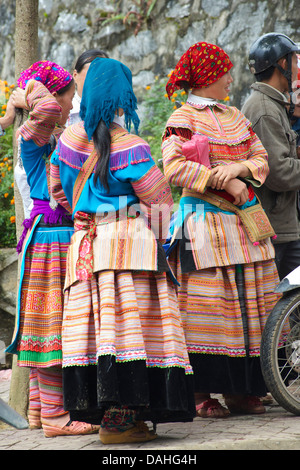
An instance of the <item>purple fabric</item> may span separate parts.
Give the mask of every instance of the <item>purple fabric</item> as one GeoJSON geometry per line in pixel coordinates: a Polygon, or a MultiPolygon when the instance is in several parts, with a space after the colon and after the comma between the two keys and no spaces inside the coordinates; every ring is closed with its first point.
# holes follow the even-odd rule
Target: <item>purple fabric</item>
{"type": "Polygon", "coordinates": [[[71,220],[71,216],[62,206],[58,205],[54,211],[50,206],[50,202],[36,199],[33,199],[33,208],[30,214],[30,218],[24,220],[23,224],[24,228],[21,236],[17,245],[16,250],[19,254],[22,250],[22,246],[28,230],[32,227],[35,217],[41,214],[45,215],[44,216],[44,220],[46,224],[53,224],[62,223],[62,218],[65,217],[71,220]]]}

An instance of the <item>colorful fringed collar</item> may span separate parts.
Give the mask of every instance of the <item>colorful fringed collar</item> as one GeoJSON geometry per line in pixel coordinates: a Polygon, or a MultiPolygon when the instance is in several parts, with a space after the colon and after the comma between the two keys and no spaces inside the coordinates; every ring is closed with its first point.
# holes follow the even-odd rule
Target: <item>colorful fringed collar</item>
{"type": "Polygon", "coordinates": [[[200,109],[203,109],[207,107],[214,107],[214,106],[218,107],[223,110],[224,110],[228,107],[227,106],[211,98],[207,98],[201,97],[190,92],[187,100],[187,104],[196,107],[200,109]]]}

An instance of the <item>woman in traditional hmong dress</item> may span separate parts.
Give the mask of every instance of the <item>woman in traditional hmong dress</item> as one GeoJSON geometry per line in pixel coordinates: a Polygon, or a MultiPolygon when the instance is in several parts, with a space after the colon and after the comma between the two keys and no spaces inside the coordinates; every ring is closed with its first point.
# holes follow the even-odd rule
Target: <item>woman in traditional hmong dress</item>
{"type": "Polygon", "coordinates": [[[79,115],[82,92],[86,74],[90,64],[96,57],[104,57],[109,58],[106,52],[102,50],[98,49],[91,49],[83,52],[77,59],[74,67],[73,76],[76,86],[76,92],[72,101],[73,107],[68,118],[66,125],[68,126],[80,121],[81,120],[79,115]]]}
{"type": "Polygon", "coordinates": [[[29,406],[28,415],[30,427],[36,428],[43,427],[44,433],[48,437],[64,434],[78,434],[97,431],[96,427],[83,423],[71,423],[69,414],[63,409],[62,380],[61,365],[62,361],[61,338],[63,299],[63,290],[67,251],[73,231],[73,222],[69,212],[54,201],[49,192],[49,157],[56,145],[56,141],[71,110],[75,87],[71,74],[53,62],[41,61],[34,64],[22,73],[18,81],[19,88],[13,92],[12,100],[16,107],[23,107],[29,109],[29,118],[20,129],[20,153],[30,189],[30,196],[33,201],[33,208],[28,219],[24,220],[24,230],[17,247],[18,251],[22,253],[22,258],[18,298],[18,312],[16,329],[13,340],[7,351],[18,355],[18,366],[30,368],[29,406]]]}
{"type": "Polygon", "coordinates": [[[114,443],[144,441],[154,439],[157,435],[147,427],[144,421],[151,420],[156,423],[168,421],[191,421],[195,413],[192,383],[192,371],[189,363],[173,279],[161,243],[168,226],[173,203],[170,188],[164,176],[153,161],[148,144],[136,135],[129,133],[122,125],[118,115],[123,113],[128,127],[132,120],[136,130],[139,122],[129,69],[120,62],[110,59],[95,59],[90,66],[85,81],[81,105],[82,122],[71,126],[65,130],[51,159],[51,184],[56,198],[63,206],[65,199],[72,208],[75,230],[68,253],[63,326],[63,377],[65,406],[73,418],[95,423],[101,423],[100,438],[103,443],[114,443]],[[80,183],[85,174],[88,180],[80,183]]]}
{"type": "Polygon", "coordinates": [[[217,46],[203,42],[194,45],[183,55],[171,75],[166,87],[169,98],[177,90],[184,87],[191,90],[186,103],[172,114],[166,125],[162,146],[164,171],[170,183],[183,188],[172,242],[169,251],[169,262],[173,267],[179,283],[178,298],[184,325],[188,351],[195,378],[197,416],[226,417],[230,413],[218,400],[211,398],[211,393],[223,393],[230,412],[247,413],[261,413],[265,410],[259,398],[265,395],[266,391],[260,368],[260,348],[261,334],[268,316],[277,299],[274,289],[278,282],[278,277],[274,262],[274,252],[270,237],[253,244],[238,216],[230,211],[224,211],[204,198],[208,193],[221,196],[243,209],[254,204],[256,200],[253,187],[263,184],[268,173],[267,153],[252,130],[250,122],[235,108],[217,102],[227,97],[232,79],[230,72],[232,64],[226,53],[217,46]],[[198,139],[199,148],[206,149],[200,159],[192,157],[191,144],[198,139]],[[243,329],[245,317],[247,325],[243,329]]]}

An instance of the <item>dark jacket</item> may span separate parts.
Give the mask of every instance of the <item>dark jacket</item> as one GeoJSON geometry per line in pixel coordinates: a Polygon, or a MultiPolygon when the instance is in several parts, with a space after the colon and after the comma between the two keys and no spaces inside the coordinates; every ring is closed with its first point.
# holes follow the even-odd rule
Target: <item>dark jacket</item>
{"type": "Polygon", "coordinates": [[[274,88],[262,83],[256,83],[252,85],[253,92],[244,105],[242,111],[252,124],[253,129],[262,142],[268,154],[268,160],[270,172],[264,184],[259,188],[255,188],[264,208],[277,235],[276,243],[280,243],[298,240],[300,236],[300,225],[298,211],[298,191],[300,187],[300,161],[297,157],[296,145],[297,133],[292,130],[287,111],[287,102],[283,100],[283,95],[274,88]]]}

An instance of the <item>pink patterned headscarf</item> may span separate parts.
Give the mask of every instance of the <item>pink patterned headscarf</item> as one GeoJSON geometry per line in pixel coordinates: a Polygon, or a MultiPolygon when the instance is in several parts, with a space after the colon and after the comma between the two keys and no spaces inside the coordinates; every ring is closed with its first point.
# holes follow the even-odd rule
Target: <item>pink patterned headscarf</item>
{"type": "Polygon", "coordinates": [[[47,61],[40,61],[34,63],[27,69],[22,72],[18,80],[18,86],[23,89],[25,89],[27,82],[32,79],[39,81],[44,84],[51,93],[56,92],[63,88],[69,84],[73,78],[71,74],[63,68],[57,64],[53,62],[47,61]]]}

